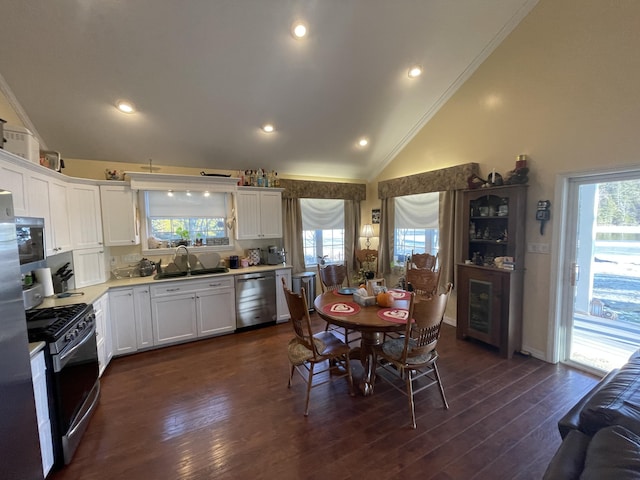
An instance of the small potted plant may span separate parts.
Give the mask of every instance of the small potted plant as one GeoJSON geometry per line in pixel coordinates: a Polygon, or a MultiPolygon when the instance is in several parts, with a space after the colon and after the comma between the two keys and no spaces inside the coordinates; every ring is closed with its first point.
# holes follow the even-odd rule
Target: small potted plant
{"type": "Polygon", "coordinates": [[[189,245],[189,238],[190,236],[189,231],[179,226],[176,230],[176,234],[182,239],[178,241],[178,245],[190,246],[189,245]]]}

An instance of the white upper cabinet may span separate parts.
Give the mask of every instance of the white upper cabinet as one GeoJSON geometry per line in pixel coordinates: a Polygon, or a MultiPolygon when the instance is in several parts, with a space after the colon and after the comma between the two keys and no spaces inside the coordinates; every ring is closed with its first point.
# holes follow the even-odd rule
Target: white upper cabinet
{"type": "Polygon", "coordinates": [[[64,251],[68,251],[72,249],[70,218],[70,213],[68,197],[68,188],[66,184],[58,181],[52,180],[50,183],[50,194],[51,201],[50,205],[51,223],[53,227],[53,235],[56,253],[60,253],[64,251]]]}
{"type": "Polygon", "coordinates": [[[29,216],[45,218],[45,236],[47,255],[55,255],[72,249],[68,209],[67,186],[62,182],[51,179],[46,176],[32,173],[29,179],[29,216]]]}
{"type": "Polygon", "coordinates": [[[75,287],[79,288],[102,283],[108,280],[104,247],[92,248],[74,249],[72,254],[75,276],[75,287]]]}
{"type": "Polygon", "coordinates": [[[105,246],[125,246],[136,245],[140,243],[140,225],[138,205],[136,192],[132,191],[130,187],[126,185],[100,185],[100,192],[102,211],[102,217],[104,240],[105,246]]]}
{"type": "Polygon", "coordinates": [[[14,215],[19,216],[28,216],[28,171],[20,167],[7,162],[0,164],[0,189],[8,190],[12,193],[14,209],[14,215]]]}
{"type": "Polygon", "coordinates": [[[239,188],[236,194],[236,213],[237,217],[236,236],[237,240],[252,239],[259,239],[282,238],[282,213],[281,190],[262,188],[255,188],[245,187],[239,188]]]}
{"type": "Polygon", "coordinates": [[[73,209],[70,216],[73,249],[99,248],[103,246],[102,221],[100,198],[100,190],[97,185],[79,184],[71,184],[69,188],[69,204],[73,209]]]}

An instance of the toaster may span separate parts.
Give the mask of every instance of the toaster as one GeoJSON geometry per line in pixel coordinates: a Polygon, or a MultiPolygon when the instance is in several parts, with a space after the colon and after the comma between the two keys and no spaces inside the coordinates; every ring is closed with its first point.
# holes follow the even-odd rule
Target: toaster
{"type": "Polygon", "coordinates": [[[267,264],[270,265],[275,265],[285,263],[285,257],[284,252],[268,252],[267,257],[267,264]]]}

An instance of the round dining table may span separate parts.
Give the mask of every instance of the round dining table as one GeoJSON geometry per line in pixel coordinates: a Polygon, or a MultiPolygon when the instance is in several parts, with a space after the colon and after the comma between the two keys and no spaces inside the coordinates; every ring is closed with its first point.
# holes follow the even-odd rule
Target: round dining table
{"type": "Polygon", "coordinates": [[[353,295],[344,295],[334,291],[327,291],[315,297],[314,306],[317,314],[328,323],[360,332],[361,338],[360,347],[353,348],[350,354],[350,358],[360,359],[365,373],[359,386],[364,396],[373,394],[374,387],[373,383],[375,367],[372,348],[383,343],[385,332],[393,332],[404,331],[406,327],[406,318],[403,322],[402,317],[409,307],[410,299],[408,292],[398,291],[394,294],[396,298],[392,307],[384,309],[377,305],[367,306],[362,306],[353,301],[353,295]]]}

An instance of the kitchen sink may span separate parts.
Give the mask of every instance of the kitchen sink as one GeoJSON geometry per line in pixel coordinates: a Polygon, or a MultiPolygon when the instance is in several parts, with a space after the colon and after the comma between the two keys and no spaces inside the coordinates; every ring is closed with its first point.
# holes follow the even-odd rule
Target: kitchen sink
{"type": "Polygon", "coordinates": [[[209,274],[222,273],[226,273],[228,272],[228,268],[224,267],[215,267],[211,268],[206,268],[194,269],[190,271],[191,275],[202,275],[209,274]]]}
{"type": "Polygon", "coordinates": [[[164,271],[155,275],[153,278],[156,280],[194,276],[211,274],[226,273],[228,272],[228,268],[224,267],[215,267],[213,268],[204,268],[194,269],[189,272],[185,271],[164,271]]]}

